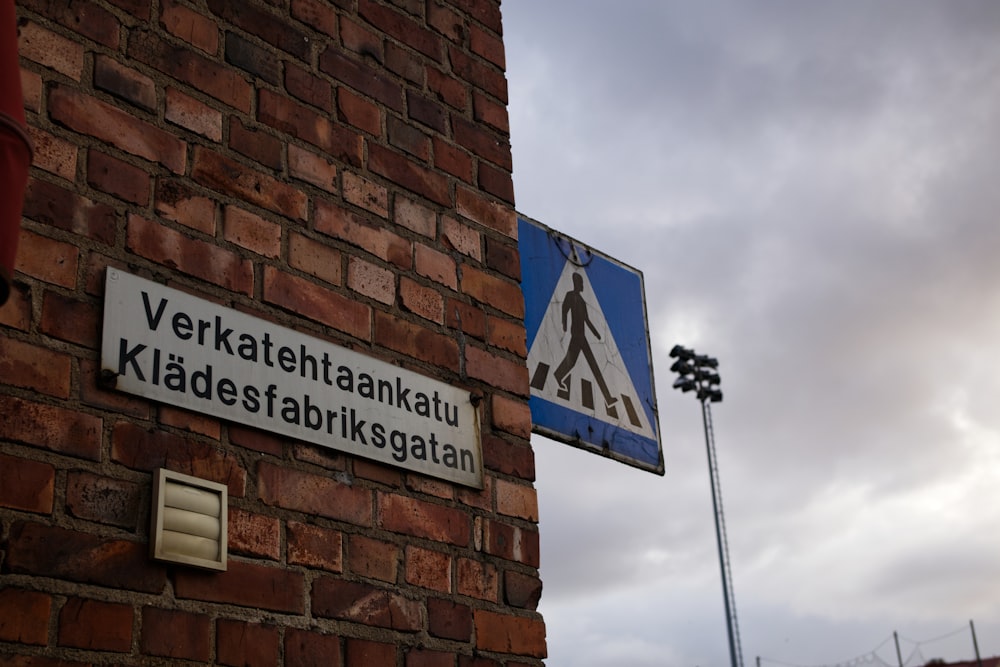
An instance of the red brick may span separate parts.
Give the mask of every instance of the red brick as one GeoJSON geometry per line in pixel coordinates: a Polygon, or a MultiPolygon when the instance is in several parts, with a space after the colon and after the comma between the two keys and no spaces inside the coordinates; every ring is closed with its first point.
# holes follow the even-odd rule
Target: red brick
{"type": "Polygon", "coordinates": [[[397,664],[397,646],[393,644],[355,638],[347,638],[345,647],[346,667],[368,667],[383,666],[390,667],[397,664]]]}
{"type": "Polygon", "coordinates": [[[115,241],[117,212],[107,204],[93,202],[57,185],[31,178],[27,188],[24,205],[24,216],[43,224],[82,235],[108,245],[115,241]]]}
{"type": "Polygon", "coordinates": [[[224,211],[223,222],[223,236],[226,240],[265,257],[274,258],[279,256],[281,252],[281,241],[282,229],[280,225],[235,206],[227,206],[224,211]]]}
{"type": "Polygon", "coordinates": [[[419,494],[428,495],[443,499],[450,500],[455,497],[455,485],[450,482],[438,479],[429,478],[421,474],[408,474],[406,481],[406,487],[411,490],[419,494]]]}
{"type": "Polygon", "coordinates": [[[137,30],[130,31],[128,55],[140,62],[192,86],[196,90],[202,91],[214,98],[245,113],[251,110],[254,87],[239,73],[183,46],[162,40],[152,32],[137,30]]]}
{"type": "Polygon", "coordinates": [[[127,247],[136,254],[163,265],[239,293],[252,294],[254,277],[252,262],[226,249],[205,241],[190,238],[161,224],[136,215],[130,215],[127,227],[127,247]]]}
{"type": "Polygon", "coordinates": [[[32,402],[11,396],[0,396],[0,413],[5,417],[0,422],[0,438],[40,447],[60,453],[96,461],[100,460],[100,451],[103,423],[101,419],[75,410],[32,402]]]}
{"type": "Polygon", "coordinates": [[[525,396],[529,395],[528,373],[526,364],[522,361],[512,361],[508,359],[471,346],[465,348],[466,370],[469,376],[486,382],[492,386],[520,395],[525,396]]]}
{"type": "Polygon", "coordinates": [[[395,275],[389,270],[366,261],[357,257],[349,257],[348,262],[347,284],[352,290],[386,305],[395,304],[396,294],[395,275]]]}
{"type": "MultiPolygon", "coordinates": [[[[339,38],[345,49],[372,59],[380,63],[384,62],[383,44],[384,40],[383,35],[358,23],[351,18],[343,15],[340,18],[340,25],[339,38]]],[[[353,6],[353,0],[350,1],[353,6]]]]}
{"type": "Polygon", "coordinates": [[[362,137],[353,131],[335,124],[325,115],[314,111],[265,89],[259,89],[258,121],[307,142],[321,149],[332,157],[355,166],[360,166],[362,153],[362,137]]]}
{"type": "Polygon", "coordinates": [[[492,395],[491,400],[491,423],[494,428],[526,439],[530,438],[532,425],[530,409],[528,403],[522,400],[515,400],[499,395],[492,395]]]}
{"type": "Polygon", "coordinates": [[[81,358],[77,360],[80,368],[80,376],[79,389],[81,402],[85,405],[116,412],[123,415],[130,415],[145,420],[150,419],[153,404],[147,400],[122,392],[106,389],[101,386],[99,373],[100,365],[98,360],[81,358]]]}
{"type": "Polygon", "coordinates": [[[127,422],[120,422],[114,426],[111,438],[111,460],[136,470],[152,471],[158,468],[165,468],[227,485],[229,494],[234,497],[244,497],[246,487],[246,473],[236,456],[218,447],[163,431],[145,429],[138,425],[127,422]]]}
{"type": "Polygon", "coordinates": [[[283,453],[285,441],[282,437],[253,428],[245,427],[235,424],[228,424],[229,439],[232,443],[238,446],[247,448],[255,451],[280,457],[283,453]]]}
{"type": "Polygon", "coordinates": [[[422,361],[457,372],[459,368],[459,345],[453,338],[436,332],[419,325],[402,320],[396,315],[379,311],[375,313],[374,342],[387,348],[422,361]]]}
{"type": "Polygon", "coordinates": [[[428,25],[435,29],[451,41],[459,44],[463,44],[467,30],[468,21],[449,6],[436,2],[428,2],[427,7],[427,19],[428,25]]]}
{"type": "Polygon", "coordinates": [[[139,521],[141,502],[145,498],[142,489],[137,483],[100,476],[87,472],[72,471],[67,474],[66,489],[66,508],[72,516],[88,520],[135,530],[139,521]]]}
{"type": "Polygon", "coordinates": [[[505,319],[488,316],[488,328],[489,334],[487,340],[491,345],[514,354],[523,358],[527,357],[526,335],[523,323],[519,321],[515,322],[505,319]]]}
{"type": "Polygon", "coordinates": [[[342,189],[344,198],[347,202],[364,209],[384,219],[388,218],[388,189],[382,185],[351,172],[344,172],[342,177],[343,183],[342,189]]]}
{"type": "Polygon", "coordinates": [[[315,212],[315,227],[317,231],[365,250],[386,262],[390,262],[403,269],[409,269],[412,263],[412,245],[410,241],[383,227],[376,227],[365,221],[360,215],[334,204],[317,200],[315,212]]]}
{"type": "Polygon", "coordinates": [[[18,27],[18,51],[22,57],[50,68],[76,81],[81,81],[84,63],[84,47],[33,22],[29,21],[18,27]]]}
{"type": "Polygon", "coordinates": [[[274,560],[278,560],[281,556],[281,523],[278,519],[245,511],[231,506],[228,512],[228,541],[230,552],[274,560]]]}
{"type": "Polygon", "coordinates": [[[435,211],[412,200],[401,196],[396,196],[394,202],[394,210],[393,221],[420,235],[430,238],[434,238],[436,233],[436,225],[437,217],[435,211]]]}
{"type": "Polygon", "coordinates": [[[442,56],[440,38],[416,21],[407,16],[388,7],[377,4],[371,0],[358,0],[358,11],[360,16],[381,31],[393,37],[417,51],[435,60],[440,60],[442,56]]]}
{"type": "Polygon", "coordinates": [[[8,301],[0,309],[0,325],[26,331],[30,325],[32,319],[30,289],[28,286],[16,282],[11,285],[8,301]]]}
{"type": "Polygon", "coordinates": [[[0,641],[45,646],[48,642],[48,628],[51,612],[51,597],[43,593],[11,588],[0,589],[0,641]]]}
{"type": "Polygon", "coordinates": [[[485,162],[479,162],[477,176],[480,188],[485,192],[501,199],[512,207],[514,204],[514,191],[512,175],[510,171],[497,167],[485,162]]]}
{"type": "Polygon", "coordinates": [[[419,601],[409,599],[394,590],[379,588],[368,584],[345,581],[328,577],[323,577],[314,580],[312,592],[312,612],[318,616],[407,632],[418,632],[423,625],[424,607],[419,601]]]}
{"type": "Polygon", "coordinates": [[[338,170],[336,165],[320,155],[290,143],[288,149],[288,163],[289,173],[292,178],[296,178],[316,186],[330,193],[338,192],[337,177],[338,170]]]}
{"type": "Polygon", "coordinates": [[[61,610],[59,618],[59,645],[86,649],[119,652],[129,652],[131,648],[134,611],[130,605],[109,603],[79,598],[69,598],[61,610]]]}
{"type": "Polygon", "coordinates": [[[44,88],[41,76],[36,73],[28,71],[22,68],[20,71],[20,77],[25,106],[25,110],[35,113],[39,112],[41,108],[42,95],[44,88]]]}
{"type": "Polygon", "coordinates": [[[278,627],[225,619],[220,619],[217,623],[217,663],[239,667],[270,667],[279,664],[280,641],[278,627]]]}
{"type": "Polygon", "coordinates": [[[307,70],[290,62],[285,62],[285,86],[290,94],[304,102],[328,113],[333,112],[333,87],[328,81],[314,75],[307,70]]]}
{"type": "Polygon", "coordinates": [[[120,25],[116,17],[109,11],[93,3],[70,3],[50,2],[46,0],[26,0],[18,2],[18,6],[28,8],[55,21],[65,27],[114,50],[118,49],[120,25]]]}
{"type": "Polygon", "coordinates": [[[399,545],[358,535],[350,535],[348,545],[348,564],[350,572],[354,574],[395,584],[398,574],[401,555],[399,545]]]}
{"type": "Polygon", "coordinates": [[[302,61],[309,56],[310,42],[305,33],[296,26],[287,21],[282,13],[276,13],[250,6],[237,6],[227,0],[208,0],[208,6],[212,12],[221,18],[241,28],[283,51],[293,55],[302,61]]]}
{"type": "Polygon", "coordinates": [[[530,486],[501,479],[498,479],[495,485],[497,512],[502,515],[514,517],[534,522],[538,522],[538,506],[536,490],[530,486]]]}
{"type": "Polygon", "coordinates": [[[524,299],[519,284],[479,270],[472,267],[466,266],[462,272],[461,291],[482,303],[489,305],[517,319],[523,319],[524,313],[524,299]]]}
{"type": "MultiPolygon", "coordinates": [[[[0,454],[0,506],[18,510],[43,514],[51,514],[53,506],[54,478],[54,468],[48,464],[0,454]]],[[[2,629],[2,619],[0,619],[0,629],[2,629]]]]}
{"type": "Polygon", "coordinates": [[[288,259],[289,266],[303,271],[334,285],[340,285],[342,280],[342,270],[341,253],[328,245],[299,234],[293,232],[289,234],[288,259]]]}
{"type": "Polygon", "coordinates": [[[456,489],[456,499],[464,505],[487,511],[492,511],[493,503],[493,482],[494,478],[489,476],[484,476],[484,484],[482,489],[475,489],[467,487],[456,489]]]}
{"type": "Polygon", "coordinates": [[[388,116],[387,121],[387,137],[390,145],[406,152],[425,163],[430,162],[431,152],[431,144],[430,137],[424,132],[394,116],[388,116]]]}
{"type": "Polygon", "coordinates": [[[433,289],[420,284],[406,277],[401,277],[399,286],[400,304],[403,309],[414,313],[423,318],[439,324],[444,324],[444,300],[440,293],[433,289]]]}
{"type": "Polygon", "coordinates": [[[433,67],[427,67],[427,82],[429,90],[436,95],[437,99],[458,110],[464,112],[469,104],[469,87],[465,82],[433,67]]]}
{"type": "Polygon", "coordinates": [[[240,118],[234,116],[229,119],[229,146],[254,161],[277,171],[282,168],[283,142],[262,129],[246,127],[240,118]]]}
{"type": "Polygon", "coordinates": [[[225,61],[245,71],[250,75],[274,86],[279,86],[281,82],[281,64],[274,52],[259,45],[255,42],[251,41],[232,31],[226,31],[224,39],[225,61]]]}
{"type": "Polygon", "coordinates": [[[352,467],[354,475],[359,478],[369,480],[393,488],[402,488],[403,484],[402,477],[402,471],[397,469],[391,468],[381,463],[358,458],[355,458],[352,462],[352,467]]]}
{"type": "MultiPolygon", "coordinates": [[[[291,0],[291,16],[300,21],[333,38],[337,38],[336,25],[337,15],[332,11],[329,3],[318,0],[291,0]]],[[[344,6],[344,0],[335,0],[334,5],[344,6]]]]}
{"type": "Polygon", "coordinates": [[[434,164],[436,168],[446,172],[467,183],[472,183],[474,176],[474,159],[468,152],[439,137],[433,137],[434,164]]]}
{"type": "Polygon", "coordinates": [[[105,192],[125,201],[143,206],[148,205],[151,191],[151,180],[147,171],[99,151],[91,148],[88,152],[87,167],[87,183],[96,189],[105,192]]]}
{"type": "Polygon", "coordinates": [[[475,304],[466,303],[457,299],[448,299],[446,307],[446,325],[450,328],[462,331],[466,334],[480,340],[484,340],[486,336],[486,315],[482,307],[475,304]]]}
{"type": "Polygon", "coordinates": [[[540,617],[525,617],[508,615],[485,610],[475,610],[474,615],[476,631],[476,647],[483,650],[542,658],[546,657],[545,626],[540,617]]]}
{"type": "Polygon", "coordinates": [[[504,602],[510,606],[532,610],[536,609],[542,593],[542,581],[537,577],[510,570],[504,572],[504,602]]]}
{"type": "Polygon", "coordinates": [[[473,123],[457,117],[452,117],[453,133],[456,143],[480,158],[488,161],[508,172],[512,171],[512,161],[509,143],[505,138],[501,139],[494,133],[484,129],[485,125],[473,123]]]}
{"type": "Polygon", "coordinates": [[[482,2],[478,0],[452,0],[451,4],[463,12],[464,12],[498,34],[502,33],[500,4],[493,2],[482,2]]]}
{"type": "Polygon", "coordinates": [[[484,58],[502,70],[506,69],[505,57],[503,40],[497,33],[485,30],[474,23],[469,26],[470,34],[470,47],[472,52],[484,58]]]}
{"type": "Polygon", "coordinates": [[[407,90],[407,109],[408,117],[424,125],[442,135],[448,132],[448,122],[449,114],[445,107],[436,101],[430,99],[413,90],[407,90]]]}
{"type": "Polygon", "coordinates": [[[114,5],[122,9],[141,21],[145,22],[149,20],[151,11],[150,6],[150,0],[109,0],[110,4],[114,5]]]}
{"type": "Polygon", "coordinates": [[[386,530],[463,547],[470,543],[470,533],[469,516],[462,511],[454,508],[403,496],[378,493],[378,514],[379,526],[386,530]]]}
{"type": "Polygon", "coordinates": [[[88,533],[31,523],[15,522],[10,530],[4,567],[6,572],[47,577],[107,587],[157,594],[162,592],[166,584],[166,571],[148,559],[148,544],[101,537],[88,533]]]}
{"type": "Polygon", "coordinates": [[[286,628],[284,641],[285,659],[285,665],[292,667],[341,667],[341,661],[340,638],[335,635],[328,635],[291,628],[286,628]]]}
{"type": "Polygon", "coordinates": [[[500,68],[466,52],[460,47],[456,45],[448,45],[448,60],[454,73],[463,80],[499,99],[503,104],[508,102],[507,84],[504,73],[500,68]]]}
{"type": "Polygon", "coordinates": [[[171,34],[189,43],[207,53],[213,55],[217,53],[219,45],[219,31],[218,24],[213,20],[173,0],[162,0],[161,5],[160,24],[171,34]]]}
{"type": "Polygon", "coordinates": [[[412,585],[445,593],[451,593],[452,558],[449,554],[438,551],[426,549],[413,545],[408,545],[405,551],[406,566],[405,575],[406,582],[412,585]]]}
{"type": "Polygon", "coordinates": [[[496,567],[489,563],[467,558],[459,558],[457,566],[457,592],[462,595],[496,603],[498,599],[499,577],[496,567]]]}
{"type": "Polygon", "coordinates": [[[225,572],[207,572],[185,569],[174,572],[174,583],[175,595],[179,598],[221,603],[295,614],[304,614],[304,578],[302,574],[277,567],[268,567],[229,559],[225,572]]]}
{"type": "Polygon", "coordinates": [[[398,83],[382,73],[381,69],[373,67],[348,57],[338,47],[330,46],[320,55],[319,64],[320,71],[347,85],[361,93],[371,97],[397,112],[402,112],[403,108],[402,86],[398,83]]]}
{"type": "Polygon", "coordinates": [[[376,144],[369,144],[368,167],[375,173],[442,206],[452,206],[452,199],[448,181],[446,177],[419,164],[407,157],[376,144]]]}
{"type": "Polygon", "coordinates": [[[75,179],[79,147],[71,142],[48,133],[38,128],[29,126],[28,131],[34,150],[32,165],[38,168],[70,181],[75,179]]]}
{"type": "Polygon", "coordinates": [[[197,434],[204,435],[217,441],[221,439],[221,422],[215,417],[168,405],[160,405],[157,409],[160,425],[171,426],[197,434]]]}
{"type": "Polygon", "coordinates": [[[211,656],[211,621],[207,615],[144,606],[142,610],[142,628],[140,638],[140,649],[143,654],[183,660],[192,660],[208,662],[211,656]]]}
{"type": "Polygon", "coordinates": [[[287,559],[290,564],[302,565],[334,572],[343,572],[343,533],[339,531],[294,521],[288,521],[287,528],[287,535],[288,547],[287,559]]]}
{"type": "Polygon", "coordinates": [[[199,146],[195,148],[192,169],[192,178],[201,184],[223,194],[229,195],[290,218],[306,220],[308,200],[306,195],[301,190],[265,174],[251,169],[204,147],[199,146]]]}
{"type": "Polygon", "coordinates": [[[263,300],[303,317],[307,317],[362,340],[370,340],[372,327],[370,307],[301,278],[280,271],[267,265],[264,270],[263,300]]]}
{"type": "Polygon", "coordinates": [[[260,498],[266,504],[352,523],[356,525],[370,526],[372,522],[371,492],[363,488],[347,485],[331,477],[315,475],[262,462],[258,465],[258,483],[260,498]]]}
{"type": "Polygon", "coordinates": [[[185,226],[202,232],[210,236],[214,236],[216,228],[216,202],[211,198],[201,195],[190,187],[186,182],[179,179],[169,179],[159,178],[157,182],[155,202],[155,211],[165,219],[177,222],[185,226]]]}
{"type": "Polygon", "coordinates": [[[11,385],[34,390],[49,395],[65,399],[69,397],[71,377],[71,356],[16,340],[0,336],[0,376],[11,385]]]}
{"type": "Polygon", "coordinates": [[[173,135],[133,116],[119,108],[63,86],[58,86],[51,90],[49,97],[49,109],[52,119],[79,133],[93,136],[126,152],[163,165],[175,173],[183,173],[186,161],[187,145],[173,135]]]}
{"type": "Polygon", "coordinates": [[[483,437],[483,453],[484,465],[487,469],[518,477],[530,481],[535,480],[535,470],[533,449],[529,446],[516,444],[488,434],[483,437]]]}
{"type": "Polygon", "coordinates": [[[517,225],[516,214],[513,208],[509,205],[492,201],[484,197],[481,193],[466,188],[458,187],[456,193],[456,210],[463,216],[484,226],[497,231],[512,239],[517,239],[517,225]]]}
{"type": "Polygon", "coordinates": [[[444,246],[479,261],[482,259],[482,247],[481,235],[473,228],[450,216],[443,216],[442,223],[441,240],[444,246]]]}
{"type": "Polygon", "coordinates": [[[101,318],[101,313],[97,306],[91,303],[77,300],[52,291],[46,291],[43,297],[40,329],[43,333],[65,341],[75,343],[93,349],[98,347],[101,318]]]}
{"type": "Polygon", "coordinates": [[[459,604],[447,599],[428,598],[427,602],[428,622],[428,631],[432,636],[462,642],[469,642],[472,634],[473,620],[471,609],[465,605],[459,604]]]}
{"type": "Polygon", "coordinates": [[[486,243],[486,263],[488,267],[516,280],[520,280],[521,275],[520,264],[520,255],[516,243],[508,241],[501,241],[487,236],[486,243]]]}
{"type": "Polygon", "coordinates": [[[486,521],[484,528],[484,540],[486,553],[537,568],[539,564],[539,542],[537,530],[528,530],[495,521],[486,521]]]}
{"type": "Polygon", "coordinates": [[[16,270],[49,283],[71,288],[76,284],[79,256],[79,249],[75,246],[39,235],[25,229],[21,229],[16,265],[16,270]]]}
{"type": "Polygon", "coordinates": [[[450,652],[439,651],[418,648],[408,650],[406,654],[405,663],[405,667],[454,667],[455,663],[455,654],[450,652]]]}
{"type": "Polygon", "coordinates": [[[346,471],[348,466],[345,454],[327,447],[311,444],[296,442],[293,446],[292,451],[292,455],[295,460],[313,464],[324,468],[328,470],[341,471],[346,471]]]}
{"type": "Polygon", "coordinates": [[[223,117],[221,112],[186,94],[171,86],[167,86],[165,90],[165,105],[164,118],[169,122],[216,142],[222,141],[223,117]]]}
{"type": "Polygon", "coordinates": [[[373,136],[378,137],[382,135],[381,109],[370,101],[346,88],[342,87],[337,89],[337,109],[339,119],[373,136]]]}
{"type": "Polygon", "coordinates": [[[151,78],[118,62],[106,55],[98,54],[95,59],[94,66],[94,83],[95,87],[148,111],[155,111],[157,106],[156,89],[156,84],[151,78]]]}
{"type": "Polygon", "coordinates": [[[493,99],[477,91],[473,91],[473,116],[476,121],[489,125],[503,133],[509,135],[509,123],[506,105],[499,103],[493,99]]]}

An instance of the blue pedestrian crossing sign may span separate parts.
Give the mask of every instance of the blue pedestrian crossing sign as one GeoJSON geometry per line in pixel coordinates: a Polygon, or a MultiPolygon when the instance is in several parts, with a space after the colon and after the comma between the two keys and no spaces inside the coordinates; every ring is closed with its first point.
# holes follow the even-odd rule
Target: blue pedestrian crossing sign
{"type": "Polygon", "coordinates": [[[530,384],[530,406],[534,432],[658,474],[664,474],[642,278],[642,273],[533,220],[519,215],[518,227],[530,384]]]}

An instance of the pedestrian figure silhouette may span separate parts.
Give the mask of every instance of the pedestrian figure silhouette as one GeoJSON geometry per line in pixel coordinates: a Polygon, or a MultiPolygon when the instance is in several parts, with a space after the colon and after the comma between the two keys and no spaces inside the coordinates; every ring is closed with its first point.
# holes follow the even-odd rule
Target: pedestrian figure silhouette
{"type": "Polygon", "coordinates": [[[567,329],[567,319],[571,320],[569,326],[570,340],[564,357],[554,372],[555,379],[559,385],[558,396],[568,400],[570,393],[569,376],[582,352],[605,399],[606,408],[609,415],[617,416],[617,410],[611,406],[618,401],[613,397],[599,368],[586,334],[587,327],[598,340],[602,340],[600,334],[589,318],[587,304],[582,295],[584,284],[582,274],[573,273],[573,289],[566,293],[562,306],[562,326],[564,333],[567,329]]]}

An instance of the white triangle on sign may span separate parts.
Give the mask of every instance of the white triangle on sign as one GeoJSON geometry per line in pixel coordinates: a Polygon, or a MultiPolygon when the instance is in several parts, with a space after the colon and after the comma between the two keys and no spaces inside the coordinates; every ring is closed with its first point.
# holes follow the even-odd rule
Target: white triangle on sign
{"type": "Polygon", "coordinates": [[[645,411],[585,270],[567,261],[561,274],[528,354],[528,364],[531,382],[531,395],[647,438],[656,439],[645,411]]]}

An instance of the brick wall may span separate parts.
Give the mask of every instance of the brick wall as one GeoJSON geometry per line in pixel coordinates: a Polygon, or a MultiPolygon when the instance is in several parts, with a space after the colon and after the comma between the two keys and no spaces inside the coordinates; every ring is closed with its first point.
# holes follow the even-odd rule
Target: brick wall
{"type": "Polygon", "coordinates": [[[537,613],[539,541],[512,180],[499,0],[17,0],[22,79],[35,158],[26,200],[14,290],[0,313],[0,664],[35,666],[101,664],[341,665],[349,667],[487,667],[540,665],[545,653],[545,625],[537,613]],[[104,274],[116,267],[479,393],[486,488],[478,491],[98,386],[104,274]],[[230,556],[227,572],[214,573],[161,564],[148,558],[151,472],[161,466],[228,485],[230,556]]]}

